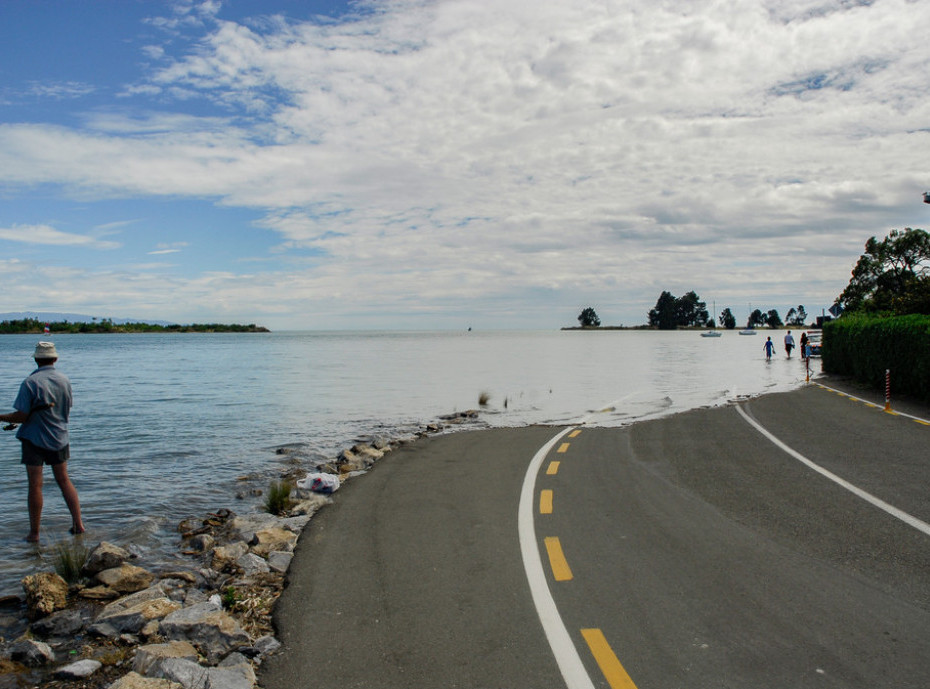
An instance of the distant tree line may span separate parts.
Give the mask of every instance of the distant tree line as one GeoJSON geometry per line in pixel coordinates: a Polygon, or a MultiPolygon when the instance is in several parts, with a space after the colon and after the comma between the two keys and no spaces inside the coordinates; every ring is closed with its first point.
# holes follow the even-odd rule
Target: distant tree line
{"type": "Polygon", "coordinates": [[[115,324],[112,320],[106,318],[89,322],[78,322],[58,321],[46,323],[35,319],[28,318],[0,321],[0,334],[42,334],[47,325],[51,333],[141,333],[164,332],[193,333],[230,332],[269,332],[267,328],[253,324],[246,325],[236,324],[218,324],[160,325],[144,323],[131,323],[115,324]]]}

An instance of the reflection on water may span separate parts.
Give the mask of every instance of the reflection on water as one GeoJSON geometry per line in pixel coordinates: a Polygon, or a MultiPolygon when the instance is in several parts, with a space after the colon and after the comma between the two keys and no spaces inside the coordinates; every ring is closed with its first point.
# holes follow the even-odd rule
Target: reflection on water
{"type": "MultiPolygon", "coordinates": [[[[184,517],[229,507],[241,512],[256,509],[257,500],[236,501],[237,477],[247,475],[265,481],[282,471],[282,459],[274,450],[285,445],[317,459],[331,456],[360,437],[410,432],[440,415],[477,407],[482,391],[492,396],[480,422],[496,427],[536,423],[620,425],[700,406],[720,404],[737,395],[787,389],[804,381],[804,370],[798,359],[765,361],[759,340],[726,333],[722,338],[701,338],[697,332],[545,332],[184,334],[52,336],[61,354],[60,368],[71,377],[75,395],[70,472],[81,496],[91,544],[104,539],[131,546],[144,558],[157,559],[174,550],[175,526],[184,517]]],[[[17,592],[20,578],[42,564],[46,552],[21,542],[26,529],[25,476],[12,433],[0,434],[0,593],[17,592]]],[[[9,409],[21,381],[32,369],[31,355],[37,336],[4,336],[0,338],[0,408],[9,409]]],[[[68,513],[50,476],[46,479],[43,548],[67,537],[68,513]]]]}

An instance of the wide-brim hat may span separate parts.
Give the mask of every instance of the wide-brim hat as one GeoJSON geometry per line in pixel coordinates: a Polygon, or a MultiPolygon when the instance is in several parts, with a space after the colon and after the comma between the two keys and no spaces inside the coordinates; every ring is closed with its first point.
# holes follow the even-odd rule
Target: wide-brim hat
{"type": "Polygon", "coordinates": [[[43,359],[56,359],[59,357],[54,343],[50,342],[40,342],[37,343],[34,354],[34,359],[38,360],[43,359]]]}

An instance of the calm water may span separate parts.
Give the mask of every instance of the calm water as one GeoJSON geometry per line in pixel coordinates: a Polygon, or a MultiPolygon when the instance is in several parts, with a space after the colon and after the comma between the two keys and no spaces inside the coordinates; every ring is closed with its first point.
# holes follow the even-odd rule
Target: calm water
{"type": "MultiPolygon", "coordinates": [[[[145,563],[173,557],[178,521],[223,507],[242,512],[258,509],[257,500],[235,500],[239,476],[250,475],[263,487],[283,469],[287,458],[275,453],[282,446],[296,448],[304,458],[329,458],[362,436],[408,434],[442,414],[477,407],[480,392],[492,396],[481,422],[493,426],[576,423],[585,418],[602,425],[617,425],[706,405],[721,404],[735,396],[791,389],[805,380],[799,359],[785,360],[778,332],[779,356],[770,363],[763,360],[763,335],[749,337],[730,332],[719,338],[701,338],[696,332],[555,332],[327,333],[0,336],[0,408],[9,411],[21,381],[34,367],[30,357],[37,339],[54,339],[61,357],[58,367],[71,378],[74,390],[70,474],[79,491],[91,545],[103,539],[134,547],[145,563]]],[[[19,463],[19,443],[6,431],[0,438],[0,594],[20,592],[19,579],[37,568],[49,568],[50,546],[65,538],[71,520],[48,469],[46,477],[42,548],[23,543],[27,527],[25,471],[19,463]]]]}

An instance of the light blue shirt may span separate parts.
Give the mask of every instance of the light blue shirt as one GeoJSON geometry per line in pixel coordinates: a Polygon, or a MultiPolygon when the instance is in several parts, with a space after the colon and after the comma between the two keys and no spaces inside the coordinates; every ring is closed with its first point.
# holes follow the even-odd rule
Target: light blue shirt
{"type": "Polygon", "coordinates": [[[16,410],[31,415],[29,419],[20,426],[16,438],[27,440],[39,447],[51,450],[60,450],[69,444],[68,421],[72,404],[72,389],[69,379],[62,373],[56,370],[53,365],[39,367],[23,381],[13,405],[16,410]],[[37,408],[49,404],[55,405],[48,409],[33,411],[37,408]]]}

